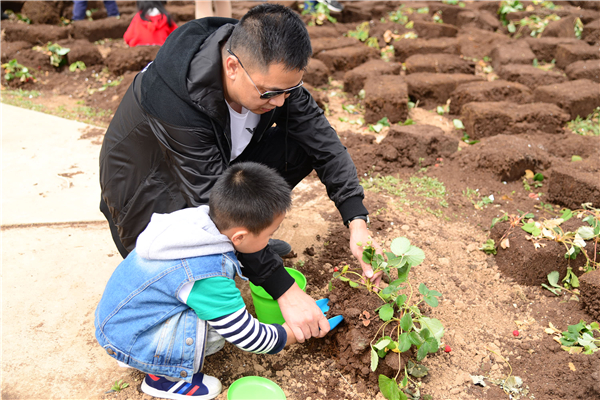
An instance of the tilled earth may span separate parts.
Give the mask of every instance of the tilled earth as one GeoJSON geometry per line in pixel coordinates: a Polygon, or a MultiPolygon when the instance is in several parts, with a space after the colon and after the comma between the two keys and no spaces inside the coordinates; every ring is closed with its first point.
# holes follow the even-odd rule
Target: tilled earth
{"type": "MultiPolygon", "coordinates": [[[[567,127],[567,121],[586,116],[600,106],[599,73],[600,2],[559,1],[555,10],[523,1],[525,9],[506,15],[510,22],[530,16],[559,15],[537,38],[526,25],[511,35],[498,18],[499,2],[464,2],[464,6],[433,2],[346,2],[343,13],[333,13],[338,22],[308,27],[315,52],[304,79],[352,156],[365,186],[373,238],[387,249],[392,239],[403,235],[427,254],[424,262],[411,270],[410,283],[415,291],[420,282],[442,293],[438,308],[424,307],[422,312],[441,321],[446,331],[442,341],[453,350],[448,353],[441,351],[424,359],[429,375],[414,380],[423,398],[444,399],[506,399],[510,396],[491,381],[518,375],[523,381],[520,399],[592,399],[600,397],[600,352],[590,355],[567,354],[544,330],[551,323],[561,331],[581,320],[599,320],[597,300],[569,301],[570,296],[557,297],[541,287],[550,271],[558,270],[562,279],[568,267],[582,276],[583,254],[569,264],[562,244],[551,242],[537,250],[523,231],[503,222],[490,229],[493,217],[532,211],[538,220],[555,216],[562,207],[580,209],[582,203],[600,204],[600,137],[578,135],[567,127]],[[377,50],[345,35],[365,21],[380,47],[392,44],[395,53],[388,62],[381,61],[377,50]],[[508,236],[511,246],[492,256],[478,250],[488,238],[499,240],[508,236]],[[385,116],[393,126],[370,130],[359,119],[374,124],[385,116]],[[400,7],[409,24],[394,22],[391,17],[400,7]],[[577,39],[572,28],[578,18],[583,25],[582,39],[577,39]],[[485,376],[486,387],[474,385],[471,376],[485,376]],[[545,176],[537,188],[528,171],[545,176]],[[452,119],[461,119],[465,129],[456,129],[452,119]],[[379,177],[391,177],[384,185],[379,177]],[[465,140],[480,140],[469,146],[465,140]],[[408,118],[414,125],[402,125],[408,118]]],[[[328,297],[333,305],[329,315],[342,314],[346,321],[325,338],[295,345],[272,357],[244,353],[227,344],[219,354],[209,357],[203,372],[220,377],[225,388],[241,376],[258,375],[274,380],[292,400],[383,399],[377,384],[379,373],[394,377],[399,363],[386,357],[375,372],[370,372],[370,343],[379,336],[376,309],[383,304],[377,296],[335,280],[329,288],[334,268],[346,263],[358,267],[348,251],[348,232],[313,174],[294,191],[294,208],[284,222],[283,238],[293,243],[295,256],[285,261],[308,277],[307,293],[316,299],[328,297]],[[366,327],[364,310],[372,315],[366,327]]],[[[121,37],[135,11],[135,2],[119,2],[121,20],[104,18],[101,2],[89,2],[95,19],[61,26],[60,17],[70,15],[69,2],[2,2],[2,7],[29,16],[31,25],[11,20],[2,22],[2,64],[15,58],[32,71],[37,79],[24,83],[2,80],[3,101],[107,126],[134,75],[156,55],[158,47],[128,48],[121,37]],[[84,61],[88,69],[77,72],[52,67],[37,47],[50,41],[69,47],[68,62],[84,61]]],[[[130,388],[104,396],[113,400],[150,398],[139,391],[142,373],[123,371],[130,388]]],[[[180,25],[194,18],[194,2],[172,1],[166,5],[180,25]]],[[[243,15],[252,2],[234,2],[234,18],[243,15]]],[[[599,259],[594,242],[587,242],[590,259],[599,259]]],[[[239,282],[249,308],[253,309],[247,286],[239,282]]],[[[100,131],[87,134],[86,139],[102,140],[100,131]]],[[[575,230],[582,223],[574,219],[564,229],[575,230]]]]}

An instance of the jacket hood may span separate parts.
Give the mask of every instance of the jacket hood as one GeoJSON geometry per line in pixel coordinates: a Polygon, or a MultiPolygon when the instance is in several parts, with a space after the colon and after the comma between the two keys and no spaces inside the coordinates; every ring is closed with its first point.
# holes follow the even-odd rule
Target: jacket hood
{"type": "MultiPolygon", "coordinates": [[[[214,68],[214,64],[221,62],[220,45],[227,40],[238,21],[234,19],[213,17],[191,21],[176,29],[167,39],[159,51],[155,59],[144,72],[141,101],[142,107],[153,116],[166,115],[187,116],[186,109],[197,112],[199,110],[218,121],[227,117],[227,109],[224,101],[221,68],[214,68]]],[[[198,121],[188,120],[186,125],[194,126],[198,121]]]]}
{"type": "Polygon", "coordinates": [[[197,257],[234,251],[234,247],[228,237],[220,233],[208,214],[209,206],[200,206],[195,208],[187,208],[168,214],[153,214],[147,228],[139,235],[136,245],[136,251],[142,258],[154,260],[166,260],[197,257]]]}

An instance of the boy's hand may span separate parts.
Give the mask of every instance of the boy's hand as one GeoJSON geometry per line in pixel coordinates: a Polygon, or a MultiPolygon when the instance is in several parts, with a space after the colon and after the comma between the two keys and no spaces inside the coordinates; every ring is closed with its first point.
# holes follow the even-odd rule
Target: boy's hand
{"type": "MultiPolygon", "coordinates": [[[[373,268],[362,260],[363,248],[356,243],[361,243],[364,247],[369,239],[369,232],[367,229],[367,225],[365,221],[360,219],[355,219],[349,223],[350,237],[350,248],[353,255],[359,262],[363,271],[363,278],[369,278],[377,287],[382,279],[382,270],[376,274],[373,274],[373,268]]],[[[373,241],[372,246],[376,249],[377,253],[382,253],[382,252],[378,244],[373,241]]]]}
{"type": "Polygon", "coordinates": [[[286,347],[297,342],[297,341],[291,329],[287,323],[284,323],[282,326],[285,330],[287,334],[287,340],[285,345],[286,347]]]}
{"type": "Polygon", "coordinates": [[[313,299],[300,289],[300,288],[295,282],[283,295],[278,298],[278,302],[283,316],[288,326],[296,340],[301,343],[312,337],[323,337],[330,331],[330,325],[326,318],[313,299]]]}

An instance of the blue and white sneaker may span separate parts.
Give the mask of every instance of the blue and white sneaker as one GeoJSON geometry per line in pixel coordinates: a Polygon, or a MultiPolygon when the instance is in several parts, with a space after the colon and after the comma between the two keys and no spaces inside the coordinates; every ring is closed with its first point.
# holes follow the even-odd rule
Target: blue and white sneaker
{"type": "Polygon", "coordinates": [[[195,373],[191,384],[184,381],[169,381],[168,379],[150,374],[147,374],[141,386],[141,390],[145,393],[158,398],[188,400],[191,398],[201,400],[206,400],[213,399],[221,393],[222,387],[221,383],[217,378],[201,373],[195,373]]]}

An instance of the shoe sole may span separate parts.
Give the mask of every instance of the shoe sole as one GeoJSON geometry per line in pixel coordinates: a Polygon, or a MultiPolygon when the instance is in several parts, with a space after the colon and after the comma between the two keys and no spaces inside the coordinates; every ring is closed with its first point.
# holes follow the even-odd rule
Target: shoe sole
{"type": "Polygon", "coordinates": [[[154,397],[161,398],[177,400],[189,400],[193,399],[200,400],[208,400],[213,399],[221,393],[222,389],[222,385],[219,385],[218,391],[214,393],[209,393],[205,395],[194,396],[190,396],[183,394],[171,393],[156,389],[148,385],[144,379],[141,386],[141,391],[154,397]]]}

